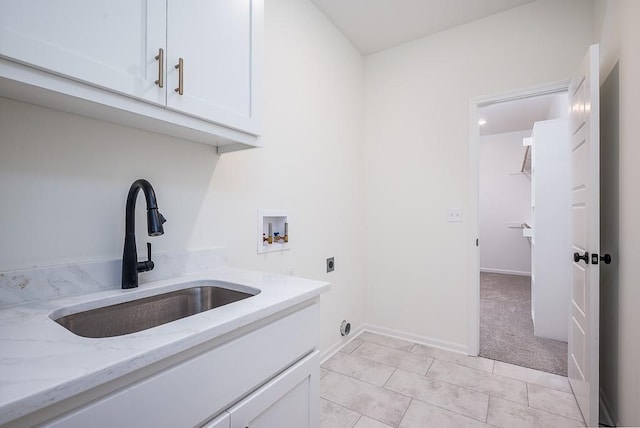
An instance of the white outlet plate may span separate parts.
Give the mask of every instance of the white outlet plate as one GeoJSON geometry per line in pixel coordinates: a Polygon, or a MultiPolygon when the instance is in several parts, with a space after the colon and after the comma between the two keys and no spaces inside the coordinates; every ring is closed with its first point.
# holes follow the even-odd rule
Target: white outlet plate
{"type": "Polygon", "coordinates": [[[448,210],[448,214],[447,216],[448,222],[462,222],[462,210],[459,208],[449,208],[448,210]]]}

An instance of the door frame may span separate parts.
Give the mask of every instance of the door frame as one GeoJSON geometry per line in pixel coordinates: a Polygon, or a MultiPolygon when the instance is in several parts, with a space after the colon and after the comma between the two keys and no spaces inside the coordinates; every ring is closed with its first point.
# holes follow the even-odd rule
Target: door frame
{"type": "Polygon", "coordinates": [[[479,246],[476,246],[476,240],[479,235],[479,126],[479,109],[493,104],[558,93],[568,92],[570,81],[572,80],[568,79],[494,94],[470,99],[469,106],[469,196],[468,204],[469,208],[468,238],[469,262],[468,324],[468,355],[477,357],[479,353],[480,319],[480,283],[479,279],[480,267],[479,261],[480,257],[479,246]]]}

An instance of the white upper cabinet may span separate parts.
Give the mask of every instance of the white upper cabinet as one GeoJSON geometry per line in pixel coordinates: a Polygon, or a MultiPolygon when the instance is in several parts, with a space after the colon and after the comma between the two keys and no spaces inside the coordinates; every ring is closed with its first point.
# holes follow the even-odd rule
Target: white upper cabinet
{"type": "Polygon", "coordinates": [[[259,145],[261,66],[263,24],[263,0],[56,0],[1,0],[0,5],[0,95],[33,103],[219,146],[226,146],[227,151],[259,145]]]}
{"type": "Polygon", "coordinates": [[[259,60],[261,44],[258,35],[262,33],[262,2],[247,0],[219,1],[203,0],[168,0],[167,45],[170,87],[167,94],[167,106],[172,109],[206,119],[217,121],[231,127],[251,133],[257,133],[259,128],[258,106],[259,88],[259,60]]]}
{"type": "Polygon", "coordinates": [[[59,0],[55,1],[33,0],[3,0],[0,10],[0,54],[9,59],[79,81],[162,105],[165,103],[165,93],[155,83],[159,74],[159,62],[155,59],[160,49],[166,46],[166,6],[164,0],[59,0]]]}

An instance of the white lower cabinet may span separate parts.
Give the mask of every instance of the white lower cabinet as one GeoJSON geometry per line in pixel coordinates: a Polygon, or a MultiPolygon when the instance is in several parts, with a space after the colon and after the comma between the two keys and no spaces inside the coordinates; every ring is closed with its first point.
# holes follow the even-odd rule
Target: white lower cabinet
{"type": "MultiPolygon", "coordinates": [[[[319,304],[314,301],[296,311],[272,317],[272,321],[204,352],[112,392],[96,400],[78,406],[74,409],[42,424],[23,421],[10,424],[10,427],[38,426],[62,428],[162,427],[172,428],[200,426],[208,428],[247,428],[274,427],[319,428],[319,366],[317,345],[319,318],[319,304]]],[[[115,381],[126,381],[126,376],[115,381]]]]}
{"type": "Polygon", "coordinates": [[[224,414],[218,417],[213,420],[202,426],[202,428],[229,428],[230,426],[230,417],[228,413],[224,413],[224,414]]]}
{"type": "Polygon", "coordinates": [[[229,410],[231,428],[269,428],[280,427],[315,428],[319,427],[319,401],[318,396],[319,374],[319,352],[316,351],[284,372],[229,410]]]}

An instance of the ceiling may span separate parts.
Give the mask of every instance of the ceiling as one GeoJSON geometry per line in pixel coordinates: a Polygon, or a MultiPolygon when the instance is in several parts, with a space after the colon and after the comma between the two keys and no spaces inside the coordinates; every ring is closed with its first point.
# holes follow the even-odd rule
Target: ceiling
{"type": "Polygon", "coordinates": [[[532,130],[534,122],[561,117],[557,109],[559,106],[568,108],[568,102],[566,93],[560,93],[514,100],[490,105],[479,109],[478,114],[478,118],[486,120],[486,124],[480,126],[480,136],[527,130],[532,130]]]}
{"type": "Polygon", "coordinates": [[[353,44],[364,55],[374,53],[406,42],[420,38],[534,1],[535,0],[312,0],[316,5],[353,44]]]}

